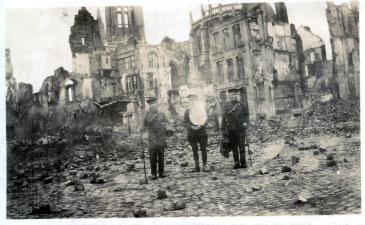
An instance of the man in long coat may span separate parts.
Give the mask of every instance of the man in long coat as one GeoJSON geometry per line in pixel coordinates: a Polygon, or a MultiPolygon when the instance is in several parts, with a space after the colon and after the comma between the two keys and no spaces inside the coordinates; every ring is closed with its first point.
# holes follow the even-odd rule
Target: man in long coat
{"type": "Polygon", "coordinates": [[[244,105],[239,99],[239,89],[231,89],[227,92],[229,92],[230,101],[225,104],[222,119],[222,123],[221,128],[223,136],[228,139],[233,152],[234,164],[234,169],[243,168],[247,168],[245,150],[245,142],[246,130],[248,122],[248,109],[244,105]]]}
{"type": "Polygon", "coordinates": [[[144,118],[143,125],[144,129],[147,129],[148,135],[149,150],[152,179],[157,179],[157,164],[158,166],[158,173],[160,178],[165,177],[164,168],[164,150],[167,145],[166,138],[167,140],[166,132],[169,122],[167,118],[163,112],[158,111],[157,102],[157,98],[151,98],[146,101],[149,105],[149,109],[144,118]]]}

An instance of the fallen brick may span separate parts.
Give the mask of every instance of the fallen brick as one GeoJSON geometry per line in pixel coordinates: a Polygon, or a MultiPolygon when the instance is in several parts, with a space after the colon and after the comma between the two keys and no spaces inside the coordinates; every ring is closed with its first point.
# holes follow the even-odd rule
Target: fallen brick
{"type": "Polygon", "coordinates": [[[252,191],[259,191],[263,188],[261,186],[252,186],[252,191]]]}
{"type": "Polygon", "coordinates": [[[81,183],[76,183],[74,186],[74,191],[84,191],[85,188],[83,184],[81,183]]]}
{"type": "Polygon", "coordinates": [[[157,199],[163,199],[167,198],[167,195],[165,190],[161,190],[161,189],[157,191],[157,199]]]}
{"type": "Polygon", "coordinates": [[[182,168],[183,167],[188,167],[189,163],[188,165],[188,162],[184,162],[180,164],[182,168]]]}
{"type": "Polygon", "coordinates": [[[135,210],[137,211],[133,210],[133,214],[135,218],[140,218],[147,217],[147,214],[146,210],[135,210]]]}
{"type": "Polygon", "coordinates": [[[298,147],[298,150],[305,150],[316,149],[317,147],[317,145],[310,145],[306,146],[302,146],[298,147]]]}
{"type": "Polygon", "coordinates": [[[308,200],[304,197],[300,195],[299,196],[298,194],[297,199],[294,203],[295,204],[305,204],[307,201],[308,200]]]}
{"type": "Polygon", "coordinates": [[[267,174],[269,173],[267,169],[266,168],[262,168],[261,167],[260,172],[262,175],[267,174]]]}
{"type": "Polygon", "coordinates": [[[334,160],[328,160],[327,162],[327,166],[332,167],[337,165],[337,162],[334,160]]]}
{"type": "Polygon", "coordinates": [[[290,167],[286,165],[284,165],[283,167],[282,165],[281,172],[290,172],[292,170],[291,167],[290,167]]]}
{"type": "Polygon", "coordinates": [[[296,156],[292,156],[292,165],[294,165],[298,163],[299,163],[300,159],[300,158],[296,156]]]}
{"type": "Polygon", "coordinates": [[[76,175],[77,173],[77,171],[76,170],[73,170],[69,171],[69,174],[72,175],[76,175]]]}
{"type": "Polygon", "coordinates": [[[182,200],[178,200],[174,202],[173,203],[173,209],[176,210],[181,210],[186,208],[186,203],[182,200]]]}

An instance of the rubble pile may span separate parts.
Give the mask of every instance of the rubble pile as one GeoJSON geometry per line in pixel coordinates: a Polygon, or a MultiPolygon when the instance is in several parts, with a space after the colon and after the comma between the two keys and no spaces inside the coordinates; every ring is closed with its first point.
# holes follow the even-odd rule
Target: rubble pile
{"type": "Polygon", "coordinates": [[[284,114],[271,117],[266,119],[262,119],[252,122],[249,127],[248,137],[250,142],[263,143],[281,137],[297,135],[306,136],[313,134],[340,133],[354,132],[359,130],[360,112],[360,104],[359,100],[350,101],[340,100],[323,103],[315,102],[310,108],[297,112],[284,114]]]}

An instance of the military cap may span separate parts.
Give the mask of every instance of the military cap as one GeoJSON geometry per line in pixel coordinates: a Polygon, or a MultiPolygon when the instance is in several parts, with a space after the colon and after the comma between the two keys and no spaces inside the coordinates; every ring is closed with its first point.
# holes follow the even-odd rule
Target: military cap
{"type": "Polygon", "coordinates": [[[146,101],[148,104],[155,103],[157,102],[157,98],[153,97],[151,97],[146,100],[146,101]]]}
{"type": "Polygon", "coordinates": [[[233,89],[229,89],[228,92],[229,93],[236,93],[240,91],[240,89],[236,88],[231,88],[233,89]]]}

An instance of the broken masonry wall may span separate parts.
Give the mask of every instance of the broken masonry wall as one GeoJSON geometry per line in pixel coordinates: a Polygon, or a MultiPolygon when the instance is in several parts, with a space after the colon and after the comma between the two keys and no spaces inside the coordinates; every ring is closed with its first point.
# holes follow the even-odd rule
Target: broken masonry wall
{"type": "Polygon", "coordinates": [[[320,62],[308,65],[307,66],[309,72],[307,73],[315,75],[307,77],[307,86],[309,94],[309,95],[314,96],[320,96],[325,95],[332,94],[333,85],[332,64],[332,60],[327,60],[329,61],[320,62]]]}
{"type": "Polygon", "coordinates": [[[359,18],[358,1],[353,1],[350,8],[348,4],[336,5],[332,2],[328,2],[327,5],[326,15],[329,26],[331,45],[332,49],[333,71],[334,80],[335,78],[337,85],[334,91],[335,97],[346,99],[360,96],[360,81],[359,54],[359,18]]]}

